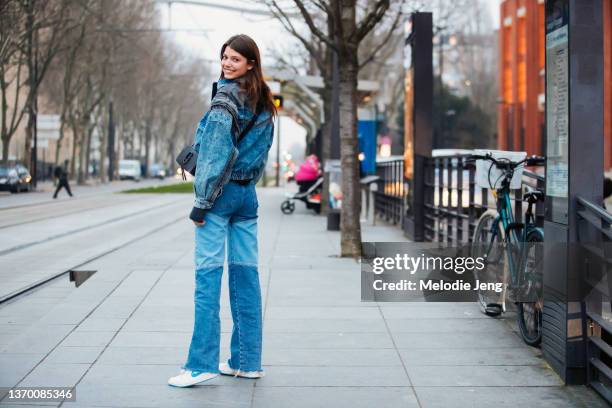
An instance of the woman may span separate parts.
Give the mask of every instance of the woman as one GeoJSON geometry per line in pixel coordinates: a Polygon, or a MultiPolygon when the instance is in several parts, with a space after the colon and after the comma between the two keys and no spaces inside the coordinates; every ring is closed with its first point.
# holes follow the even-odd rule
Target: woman
{"type": "Polygon", "coordinates": [[[273,118],[276,112],[271,93],[263,78],[259,50],[254,41],[246,35],[238,35],[230,38],[221,48],[221,74],[217,92],[212,100],[210,109],[200,122],[195,136],[198,155],[196,176],[194,182],[195,202],[189,218],[196,224],[195,239],[196,286],[195,291],[195,323],[187,360],[180,374],[167,380],[171,386],[187,387],[215,378],[219,373],[250,378],[259,378],[263,376],[261,365],[262,337],[262,315],[257,254],[257,200],[255,185],[263,173],[273,136],[273,118]],[[227,237],[230,303],[233,322],[231,341],[231,355],[227,363],[219,364],[220,333],[219,304],[221,279],[224,262],[227,237]],[[251,129],[242,135],[252,122],[251,129]]]}

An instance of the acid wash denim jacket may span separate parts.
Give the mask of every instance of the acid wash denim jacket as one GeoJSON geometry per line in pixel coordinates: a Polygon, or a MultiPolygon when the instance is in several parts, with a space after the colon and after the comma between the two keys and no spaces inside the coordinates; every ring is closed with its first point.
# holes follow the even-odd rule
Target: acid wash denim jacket
{"type": "Polygon", "coordinates": [[[216,198],[220,195],[223,187],[229,180],[251,180],[254,184],[262,177],[273,138],[274,126],[271,114],[266,111],[262,111],[251,129],[237,145],[236,141],[242,130],[247,127],[254,114],[247,102],[246,92],[240,88],[239,80],[221,79],[218,83],[218,89],[212,101],[211,106],[199,123],[195,137],[195,148],[198,152],[197,167],[194,183],[195,200],[194,207],[207,210],[212,207],[216,198]]]}

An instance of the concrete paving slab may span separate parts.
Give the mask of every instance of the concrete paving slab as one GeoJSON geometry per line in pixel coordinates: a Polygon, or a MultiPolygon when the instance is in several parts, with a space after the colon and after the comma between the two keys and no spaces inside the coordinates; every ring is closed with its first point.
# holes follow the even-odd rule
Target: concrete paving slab
{"type": "Polygon", "coordinates": [[[266,318],[269,319],[373,319],[381,316],[378,307],[349,307],[339,306],[335,307],[315,306],[299,306],[291,307],[269,306],[266,311],[266,318]]]}
{"type": "Polygon", "coordinates": [[[264,387],[285,387],[289,386],[310,387],[337,387],[342,386],[365,387],[383,387],[387,386],[404,387],[410,386],[408,378],[402,367],[367,367],[367,369],[358,369],[354,367],[318,367],[296,366],[274,366],[266,369],[266,377],[257,380],[257,388],[264,387]]]}
{"type": "Polygon", "coordinates": [[[61,364],[44,361],[34,369],[24,380],[18,384],[22,387],[71,387],[75,386],[84,373],[89,369],[90,364],[61,364]]]}
{"type": "Polygon", "coordinates": [[[119,330],[122,325],[126,322],[126,318],[89,318],[80,323],[74,332],[100,331],[115,332],[119,330]]]}
{"type": "Polygon", "coordinates": [[[253,408],[285,408],[290,400],[292,408],[325,408],[329,407],[348,408],[395,407],[403,407],[407,408],[420,406],[411,387],[366,387],[362,388],[354,387],[262,387],[256,386],[254,392],[253,408]]]}
{"type": "Polygon", "coordinates": [[[73,331],[61,344],[61,346],[68,347],[102,347],[108,344],[117,333],[114,331],[73,331]]]}
{"type": "Polygon", "coordinates": [[[518,407],[556,408],[584,407],[596,408],[608,406],[585,387],[579,387],[579,393],[589,395],[587,398],[577,398],[573,397],[569,387],[414,387],[422,407],[430,408],[445,408],[457,406],[459,400],[461,408],[518,407]],[[580,401],[584,399],[588,401],[580,401]]]}
{"type": "MultiPolygon", "coordinates": [[[[175,346],[188,348],[191,338],[191,332],[185,332],[174,333],[164,332],[128,332],[120,331],[110,345],[120,347],[135,347],[139,346],[144,347],[171,347],[175,346]]],[[[221,345],[229,344],[229,333],[221,333],[221,345]]]]}
{"type": "Polygon", "coordinates": [[[0,387],[12,387],[18,383],[31,369],[33,367],[41,361],[46,356],[43,354],[16,354],[0,353],[0,387]]]}
{"type": "Polygon", "coordinates": [[[468,387],[494,386],[513,387],[523,386],[542,387],[563,385],[561,379],[545,365],[538,366],[423,366],[408,366],[407,370],[414,386],[433,386],[468,387]]]}
{"type": "Polygon", "coordinates": [[[46,325],[42,324],[31,327],[20,335],[12,342],[0,350],[0,353],[17,354],[21,353],[26,354],[36,354],[47,353],[64,339],[74,329],[75,325],[46,325]]]}
{"type": "Polygon", "coordinates": [[[393,338],[397,347],[401,349],[437,348],[444,349],[450,348],[453,349],[508,348],[520,347],[524,344],[517,336],[512,333],[496,332],[486,333],[454,333],[450,334],[424,333],[394,333],[393,338]]]}
{"type": "Polygon", "coordinates": [[[355,319],[345,318],[343,319],[266,319],[264,326],[264,334],[272,335],[276,333],[333,333],[337,332],[346,333],[387,333],[387,327],[382,319],[355,319]]]}
{"type": "Polygon", "coordinates": [[[276,333],[264,339],[264,349],[315,349],[349,349],[353,348],[372,349],[376,349],[393,348],[393,344],[388,333],[355,333],[329,332],[327,333],[276,333]]]}
{"type": "Polygon", "coordinates": [[[402,361],[398,357],[398,351],[392,348],[380,349],[373,348],[335,349],[308,349],[286,348],[276,348],[270,347],[264,349],[262,360],[265,362],[264,367],[271,366],[315,366],[326,367],[345,366],[362,367],[387,366],[402,366],[402,361]]]}
{"type": "Polygon", "coordinates": [[[112,345],[105,349],[99,358],[96,364],[103,365],[120,365],[124,364],[129,365],[173,365],[177,367],[183,364],[186,360],[188,352],[187,348],[179,346],[151,346],[147,347],[137,346],[133,347],[115,346],[112,345]]]}
{"type": "Polygon", "coordinates": [[[252,387],[241,388],[241,392],[236,392],[236,387],[227,386],[203,385],[187,389],[173,388],[165,384],[143,385],[99,384],[86,382],[80,385],[77,391],[77,401],[64,403],[63,406],[70,407],[86,407],[99,406],[125,408],[157,407],[162,408],[174,407],[181,408],[191,408],[201,406],[236,408],[249,408],[252,397],[252,387]]]}
{"type": "Polygon", "coordinates": [[[433,320],[425,319],[385,319],[387,325],[392,333],[455,333],[460,332],[471,333],[507,333],[507,328],[494,319],[467,318],[465,319],[437,319],[433,320]]]}
{"type": "Polygon", "coordinates": [[[102,352],[105,346],[60,346],[55,349],[46,357],[45,362],[53,364],[93,364],[102,352]]]}
{"type": "Polygon", "coordinates": [[[443,366],[454,365],[452,366],[463,365],[473,366],[482,365],[507,366],[522,366],[533,365],[540,366],[544,364],[544,361],[539,350],[531,349],[521,346],[515,347],[473,348],[475,349],[457,348],[425,348],[403,349],[398,350],[402,360],[406,366],[428,366],[439,365],[443,366]]]}

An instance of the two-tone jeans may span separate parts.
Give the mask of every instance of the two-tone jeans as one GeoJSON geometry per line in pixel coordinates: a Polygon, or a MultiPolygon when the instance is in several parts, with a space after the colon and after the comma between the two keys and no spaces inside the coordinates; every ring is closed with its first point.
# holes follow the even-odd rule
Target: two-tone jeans
{"type": "Polygon", "coordinates": [[[218,373],[220,342],[220,303],[221,281],[224,266],[226,242],[228,255],[228,276],[230,303],[233,322],[230,348],[231,354],[229,364],[231,368],[246,371],[261,371],[262,335],[262,319],[261,296],[258,269],[257,218],[258,203],[254,184],[242,185],[230,181],[224,187],[222,192],[205,216],[205,225],[195,228],[195,319],[193,333],[187,361],[182,368],[196,371],[218,373]]]}

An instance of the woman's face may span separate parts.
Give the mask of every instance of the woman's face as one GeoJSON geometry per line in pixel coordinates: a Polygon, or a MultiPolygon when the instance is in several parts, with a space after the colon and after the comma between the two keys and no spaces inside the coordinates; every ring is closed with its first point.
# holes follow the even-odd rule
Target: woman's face
{"type": "Polygon", "coordinates": [[[238,78],[244,75],[249,70],[253,68],[253,63],[249,61],[242,55],[228,46],[224,50],[221,61],[221,66],[225,79],[233,79],[238,78]]]}

